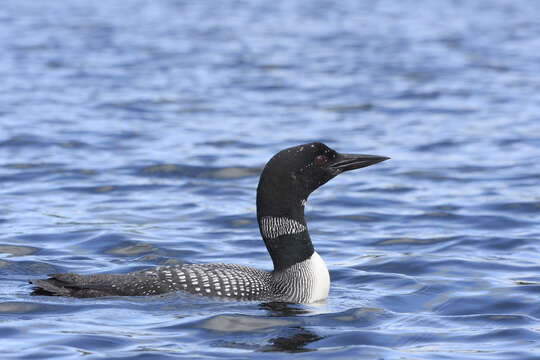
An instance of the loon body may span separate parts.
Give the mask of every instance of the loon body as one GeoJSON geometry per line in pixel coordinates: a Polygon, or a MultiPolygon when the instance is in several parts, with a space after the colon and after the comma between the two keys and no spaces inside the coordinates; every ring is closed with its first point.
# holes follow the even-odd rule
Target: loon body
{"type": "Polygon", "coordinates": [[[309,143],[280,151],[266,165],[262,172],[257,190],[257,218],[261,234],[274,265],[274,271],[265,271],[242,265],[218,263],[214,264],[186,264],[162,267],[125,274],[110,274],[80,275],[71,273],[53,274],[47,279],[29,280],[36,288],[33,294],[79,297],[126,296],[137,296],[161,294],[181,290],[193,294],[238,300],[273,301],[300,303],[308,303],[326,299],[329,291],[330,279],[325,263],[313,248],[304,216],[304,206],[310,193],[342,172],[368,166],[388,159],[387,157],[367,155],[341,154],[321,143],[309,143]]]}

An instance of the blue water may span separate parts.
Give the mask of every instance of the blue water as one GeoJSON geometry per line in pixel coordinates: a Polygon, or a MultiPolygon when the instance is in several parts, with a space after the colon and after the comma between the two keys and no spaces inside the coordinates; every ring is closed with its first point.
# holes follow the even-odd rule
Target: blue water
{"type": "Polygon", "coordinates": [[[312,359],[540,359],[540,5],[533,1],[342,1],[336,2],[284,1],[62,1],[4,0],[0,9],[0,345],[1,358],[39,359],[111,358],[168,359],[276,359],[288,354],[312,359]],[[31,296],[27,280],[55,272],[120,273],[166,264],[186,262],[233,262],[268,269],[272,268],[255,221],[255,192],[261,167],[277,150],[310,141],[323,141],[338,151],[389,155],[392,160],[337,177],[312,195],[305,211],[315,247],[328,264],[332,281],[328,302],[317,306],[226,302],[176,294],[144,298],[79,299],[31,296]]]}

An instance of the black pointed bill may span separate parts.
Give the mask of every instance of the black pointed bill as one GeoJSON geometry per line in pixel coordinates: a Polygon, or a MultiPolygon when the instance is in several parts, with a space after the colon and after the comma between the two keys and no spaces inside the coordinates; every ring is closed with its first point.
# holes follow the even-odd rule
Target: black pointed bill
{"type": "Polygon", "coordinates": [[[327,164],[329,168],[339,173],[346,171],[353,170],[369,166],[386,160],[391,159],[388,157],[375,155],[357,154],[338,154],[334,159],[327,164]]]}

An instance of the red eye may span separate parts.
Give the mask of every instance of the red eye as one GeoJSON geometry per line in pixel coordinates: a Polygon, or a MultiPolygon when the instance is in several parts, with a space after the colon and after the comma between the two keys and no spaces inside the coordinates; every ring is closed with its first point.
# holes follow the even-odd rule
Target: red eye
{"type": "Polygon", "coordinates": [[[322,155],[319,155],[315,157],[314,161],[317,166],[319,166],[323,165],[326,161],[326,157],[322,155]]]}

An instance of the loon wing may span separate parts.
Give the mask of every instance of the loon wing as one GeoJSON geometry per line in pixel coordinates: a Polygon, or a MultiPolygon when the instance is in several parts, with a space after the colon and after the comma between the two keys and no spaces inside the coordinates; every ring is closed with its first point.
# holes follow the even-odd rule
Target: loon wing
{"type": "Polygon", "coordinates": [[[36,279],[28,281],[36,287],[32,295],[72,296],[82,298],[112,296],[137,296],[161,294],[181,290],[193,294],[241,300],[252,300],[266,298],[273,293],[270,288],[271,273],[246,266],[233,264],[184,264],[175,266],[167,266],[124,274],[109,274],[81,275],[72,273],[52,274],[46,279],[36,279]]]}
{"type": "Polygon", "coordinates": [[[37,279],[31,280],[28,282],[37,287],[33,290],[33,295],[68,296],[82,298],[110,296],[122,296],[139,295],[141,291],[147,290],[152,287],[156,294],[164,292],[154,278],[138,273],[121,275],[119,274],[108,274],[82,275],[71,273],[64,273],[62,274],[50,274],[48,279],[37,279]]]}

